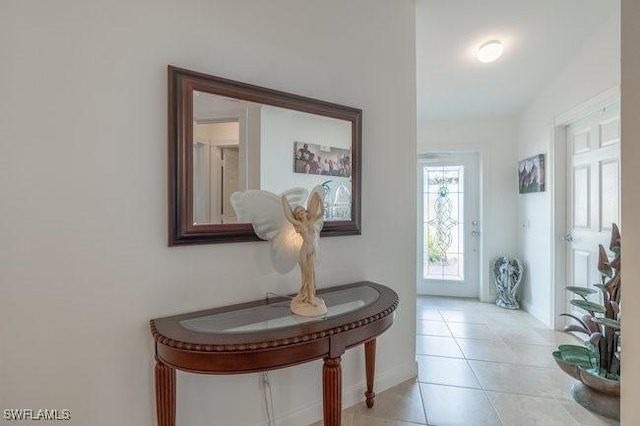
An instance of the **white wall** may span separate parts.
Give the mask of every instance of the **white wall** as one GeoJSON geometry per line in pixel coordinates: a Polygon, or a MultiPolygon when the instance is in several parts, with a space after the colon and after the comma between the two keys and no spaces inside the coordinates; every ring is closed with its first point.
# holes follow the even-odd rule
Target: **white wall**
{"type": "Polygon", "coordinates": [[[528,220],[529,228],[519,228],[518,241],[518,250],[527,270],[523,287],[523,301],[525,309],[547,324],[552,325],[554,314],[552,306],[552,267],[550,254],[552,246],[551,230],[551,197],[552,177],[549,172],[553,160],[552,143],[553,119],[586,101],[619,84],[620,79],[619,18],[617,12],[610,20],[595,30],[594,34],[573,57],[567,59],[567,63],[554,79],[529,103],[519,118],[518,145],[518,159],[542,153],[547,155],[546,181],[547,191],[540,193],[522,195],[518,197],[519,224],[528,220]]]}
{"type": "Polygon", "coordinates": [[[283,109],[278,107],[264,106],[262,110],[261,122],[262,126],[261,139],[261,188],[277,193],[280,193],[295,186],[299,186],[311,190],[314,186],[319,185],[328,180],[333,180],[332,186],[336,187],[339,183],[351,188],[350,178],[320,175],[295,173],[293,169],[294,165],[294,143],[298,142],[351,150],[351,123],[346,121],[328,117],[323,117],[303,112],[283,109]]]}
{"type": "Polygon", "coordinates": [[[624,321],[623,330],[624,334],[622,368],[623,372],[621,397],[621,425],[626,426],[634,426],[640,418],[640,405],[637,400],[640,393],[640,365],[637,361],[640,355],[640,310],[636,302],[640,297],[640,286],[636,280],[640,275],[640,211],[640,198],[637,193],[640,182],[640,145],[638,141],[640,137],[640,122],[637,118],[640,107],[640,52],[637,47],[640,36],[640,28],[637,24],[640,19],[640,3],[635,0],[622,0],[621,14],[622,26],[621,40],[622,44],[621,98],[622,152],[621,164],[622,174],[622,239],[623,243],[622,260],[624,267],[624,321]]]}
{"type": "MultiPolygon", "coordinates": [[[[260,298],[267,291],[292,291],[298,288],[298,272],[282,276],[272,271],[266,242],[167,248],[166,68],[169,64],[364,109],[362,223],[363,235],[323,239],[323,260],[317,271],[321,287],[367,279],[390,285],[402,299],[393,328],[379,339],[377,363],[379,391],[415,374],[415,171],[406,165],[415,163],[415,74],[414,7],[411,1],[362,0],[310,2],[290,0],[258,1],[140,0],[31,2],[7,0],[0,2],[0,240],[0,336],[1,407],[70,408],[72,419],[68,425],[152,425],[155,421],[153,382],[153,344],[148,323],[151,318],[260,298]],[[394,161],[388,161],[392,142],[394,161]]],[[[178,424],[192,426],[216,424],[258,425],[265,421],[257,375],[213,377],[178,373],[178,424]]],[[[274,402],[280,425],[304,425],[320,418],[320,363],[273,372],[274,402]]],[[[364,371],[361,348],[349,352],[343,364],[345,403],[361,398],[364,371]]]]}
{"type": "Polygon", "coordinates": [[[499,255],[516,255],[516,240],[511,230],[517,229],[516,216],[516,201],[517,183],[516,162],[517,124],[515,118],[496,118],[492,119],[462,120],[452,120],[418,123],[418,155],[429,152],[464,151],[475,151],[481,154],[482,185],[481,230],[483,236],[481,251],[481,301],[494,301],[496,292],[489,269],[490,262],[499,255]]]}

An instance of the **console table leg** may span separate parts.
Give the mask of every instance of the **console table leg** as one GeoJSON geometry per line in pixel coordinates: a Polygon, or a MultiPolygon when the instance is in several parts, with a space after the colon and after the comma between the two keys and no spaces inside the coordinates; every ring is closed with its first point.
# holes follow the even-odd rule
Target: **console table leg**
{"type": "Polygon", "coordinates": [[[374,404],[375,393],[373,390],[374,386],[375,366],[376,344],[376,339],[365,342],[365,355],[366,377],[366,383],[367,389],[365,393],[366,400],[366,404],[368,408],[372,408],[374,404]]]}
{"type": "Polygon", "coordinates": [[[323,374],[323,410],[324,426],[341,426],[342,384],[341,357],[333,358],[324,357],[323,374]]]}
{"type": "Polygon", "coordinates": [[[176,373],[174,369],[164,364],[160,360],[156,359],[155,372],[156,401],[157,421],[157,426],[175,426],[176,412],[176,373]]]}

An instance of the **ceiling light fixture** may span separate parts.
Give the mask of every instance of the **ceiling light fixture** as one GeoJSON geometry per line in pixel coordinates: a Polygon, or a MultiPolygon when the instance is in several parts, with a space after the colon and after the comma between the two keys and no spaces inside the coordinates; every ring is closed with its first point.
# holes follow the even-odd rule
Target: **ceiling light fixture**
{"type": "Polygon", "coordinates": [[[499,58],[503,52],[503,47],[502,43],[498,40],[491,40],[481,45],[477,52],[477,59],[481,62],[485,63],[492,62],[499,58]]]}

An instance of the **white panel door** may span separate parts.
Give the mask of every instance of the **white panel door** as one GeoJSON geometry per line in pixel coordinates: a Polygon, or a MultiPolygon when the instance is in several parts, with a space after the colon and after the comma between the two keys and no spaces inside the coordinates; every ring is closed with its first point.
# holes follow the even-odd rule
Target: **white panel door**
{"type": "Polygon", "coordinates": [[[222,223],[236,223],[235,212],[231,205],[231,195],[235,192],[239,190],[239,146],[233,147],[224,147],[220,148],[222,161],[221,180],[221,198],[220,202],[221,208],[222,223]]]}
{"type": "Polygon", "coordinates": [[[417,290],[418,294],[464,297],[479,297],[479,246],[480,234],[479,211],[479,157],[477,153],[433,154],[427,159],[420,160],[418,170],[420,178],[419,211],[419,240],[420,277],[417,290]]]}
{"type": "MultiPolygon", "coordinates": [[[[612,223],[620,224],[620,123],[619,104],[614,104],[566,126],[567,156],[567,192],[568,197],[566,246],[567,250],[567,285],[591,287],[600,281],[600,275],[597,270],[598,254],[598,244],[602,244],[608,251],[612,223]]],[[[568,301],[578,297],[567,292],[565,303],[565,312],[574,312],[581,316],[584,312],[570,305],[568,301]]],[[[594,295],[594,301],[598,301],[599,293],[594,295]]]]}

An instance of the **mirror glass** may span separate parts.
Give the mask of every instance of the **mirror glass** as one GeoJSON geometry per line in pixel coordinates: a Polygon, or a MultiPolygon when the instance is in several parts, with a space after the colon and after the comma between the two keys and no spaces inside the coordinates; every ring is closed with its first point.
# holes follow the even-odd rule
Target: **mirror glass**
{"type": "Polygon", "coordinates": [[[257,240],[250,224],[238,224],[230,200],[232,192],[253,189],[264,189],[278,194],[293,187],[310,189],[321,184],[325,192],[325,223],[321,236],[360,234],[359,170],[361,111],[356,109],[175,68],[169,66],[169,109],[170,245],[257,240]]]}
{"type": "Polygon", "coordinates": [[[253,189],[266,189],[276,194],[297,186],[309,189],[321,184],[325,190],[325,220],[351,220],[351,176],[351,122],[299,111],[219,96],[194,90],[193,103],[193,225],[236,223],[235,213],[229,202],[232,192],[253,189]]]}

